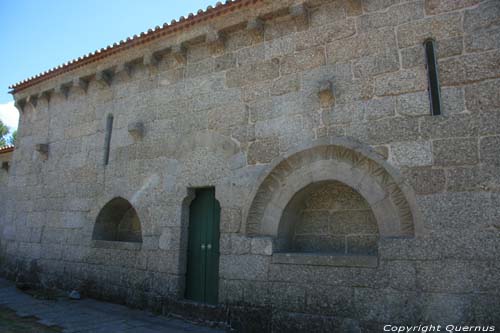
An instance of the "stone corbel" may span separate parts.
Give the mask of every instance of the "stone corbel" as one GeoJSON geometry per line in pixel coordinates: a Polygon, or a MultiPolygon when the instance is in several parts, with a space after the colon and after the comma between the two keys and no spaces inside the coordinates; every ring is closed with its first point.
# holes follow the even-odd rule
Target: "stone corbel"
{"type": "Polygon", "coordinates": [[[128,124],[128,131],[135,139],[139,139],[143,137],[144,135],[144,126],[143,122],[134,122],[128,124]]]}
{"type": "Polygon", "coordinates": [[[259,18],[255,18],[248,21],[247,24],[246,28],[247,30],[254,40],[258,41],[263,39],[262,38],[264,33],[264,22],[259,18]]]}
{"type": "Polygon", "coordinates": [[[324,81],[320,83],[318,95],[319,95],[320,103],[322,107],[327,107],[333,105],[334,101],[333,86],[332,82],[328,80],[324,81]]]}
{"type": "Polygon", "coordinates": [[[6,161],[2,162],[1,168],[8,172],[9,168],[10,168],[10,164],[9,161],[6,161]]]}
{"type": "Polygon", "coordinates": [[[36,109],[37,104],[38,100],[38,95],[29,95],[27,99],[27,103],[30,104],[33,109],[36,109]]]}
{"type": "Polygon", "coordinates": [[[96,72],[95,77],[96,81],[109,87],[111,85],[113,77],[113,71],[109,69],[105,70],[101,70],[96,72]]]}
{"type": "Polygon", "coordinates": [[[23,99],[16,100],[14,106],[22,113],[24,112],[24,109],[26,105],[26,100],[25,98],[21,98],[23,99]]]}
{"type": "Polygon", "coordinates": [[[154,67],[158,66],[158,65],[161,60],[161,55],[160,55],[156,52],[146,51],[146,52],[143,57],[143,64],[146,66],[154,66],[154,67]]]}
{"type": "Polygon", "coordinates": [[[54,91],[52,90],[49,90],[41,92],[38,96],[39,99],[45,99],[48,105],[49,102],[50,104],[51,94],[54,91]]]}
{"type": "Polygon", "coordinates": [[[72,86],[72,82],[70,83],[66,83],[58,85],[55,89],[54,88],[55,93],[63,95],[65,98],[66,99],[68,98],[71,86],[72,86]]]}
{"type": "Polygon", "coordinates": [[[45,143],[35,144],[35,151],[36,151],[42,155],[43,155],[47,156],[49,151],[49,145],[45,143]]]}
{"type": "Polygon", "coordinates": [[[185,47],[181,44],[180,44],[172,47],[171,52],[178,64],[185,64],[187,61],[187,51],[185,47]]]}
{"type": "Polygon", "coordinates": [[[299,3],[301,4],[294,5],[289,8],[289,10],[290,14],[295,21],[300,24],[308,24],[308,18],[309,16],[307,7],[305,3],[299,3]]]}
{"type": "Polygon", "coordinates": [[[131,78],[133,67],[132,63],[128,62],[124,62],[126,63],[122,63],[117,66],[116,71],[118,73],[122,72],[126,73],[127,77],[131,78]]]}
{"type": "Polygon", "coordinates": [[[86,93],[87,93],[89,84],[89,79],[81,78],[75,78],[72,83],[73,88],[74,87],[78,87],[79,88],[86,93]]]}
{"type": "Polygon", "coordinates": [[[224,37],[223,33],[215,30],[209,30],[206,35],[206,42],[212,53],[220,53],[224,51],[224,43],[225,45],[224,37]]]}

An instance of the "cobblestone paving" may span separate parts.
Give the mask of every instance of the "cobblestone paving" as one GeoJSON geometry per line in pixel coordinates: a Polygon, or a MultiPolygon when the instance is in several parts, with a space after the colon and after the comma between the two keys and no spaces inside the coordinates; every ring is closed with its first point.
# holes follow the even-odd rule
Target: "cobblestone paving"
{"type": "Polygon", "coordinates": [[[13,283],[4,279],[0,279],[0,306],[4,306],[16,311],[17,315],[22,317],[35,316],[39,319],[38,323],[49,326],[56,325],[63,328],[63,332],[83,332],[87,333],[94,332],[112,333],[125,332],[143,333],[162,332],[197,332],[214,333],[223,331],[194,325],[184,321],[155,315],[147,311],[133,310],[121,305],[103,302],[91,299],[85,299],[74,301],[68,299],[48,300],[42,300],[36,299],[16,289],[13,283]]]}

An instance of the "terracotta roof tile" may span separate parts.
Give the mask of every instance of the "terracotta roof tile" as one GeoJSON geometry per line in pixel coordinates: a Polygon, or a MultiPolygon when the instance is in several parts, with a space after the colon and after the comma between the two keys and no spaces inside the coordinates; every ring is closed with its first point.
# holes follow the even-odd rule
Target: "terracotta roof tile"
{"type": "Polygon", "coordinates": [[[221,15],[225,13],[244,6],[262,1],[263,0],[228,0],[223,3],[218,1],[215,6],[209,6],[204,10],[200,9],[196,14],[190,13],[186,17],[181,16],[178,21],[172,20],[170,24],[164,23],[161,27],[156,25],[155,29],[150,29],[146,32],[141,32],[139,36],[135,35],[126,39],[100,49],[83,56],[71,60],[63,64],[14,84],[9,87],[12,93],[15,93],[41,82],[51,78],[65,73],[128,49],[151,41],[161,37],[190,27],[196,24],[221,15]]]}
{"type": "Polygon", "coordinates": [[[0,154],[7,153],[14,151],[15,147],[12,145],[5,145],[7,146],[0,147],[0,154]]]}

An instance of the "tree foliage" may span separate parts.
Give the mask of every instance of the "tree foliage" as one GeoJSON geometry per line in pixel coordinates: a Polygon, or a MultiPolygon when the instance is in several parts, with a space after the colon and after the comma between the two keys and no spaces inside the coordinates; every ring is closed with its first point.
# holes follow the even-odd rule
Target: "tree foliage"
{"type": "Polygon", "coordinates": [[[9,129],[0,119],[0,147],[6,146],[7,144],[7,134],[9,133],[9,129]]]}

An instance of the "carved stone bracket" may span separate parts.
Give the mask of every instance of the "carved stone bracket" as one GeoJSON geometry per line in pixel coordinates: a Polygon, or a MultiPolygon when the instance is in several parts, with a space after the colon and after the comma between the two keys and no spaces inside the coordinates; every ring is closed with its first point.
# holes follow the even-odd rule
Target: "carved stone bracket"
{"type": "Polygon", "coordinates": [[[39,99],[45,99],[47,103],[49,103],[51,98],[51,93],[52,95],[53,90],[45,90],[47,91],[42,91],[38,96],[39,99]]]}
{"type": "Polygon", "coordinates": [[[89,84],[89,80],[84,78],[75,78],[72,83],[73,87],[77,87],[84,91],[86,94],[88,89],[89,84]]]}
{"type": "Polygon", "coordinates": [[[143,57],[143,64],[146,66],[157,66],[161,60],[161,55],[156,52],[146,51],[146,52],[143,57]]]}
{"type": "Polygon", "coordinates": [[[308,10],[304,2],[300,4],[294,5],[289,8],[290,15],[291,15],[294,20],[298,23],[303,24],[307,24],[308,22],[308,10]]]}
{"type": "Polygon", "coordinates": [[[27,99],[27,103],[31,105],[32,108],[36,108],[38,100],[38,96],[36,95],[30,95],[27,99]]]}
{"type": "Polygon", "coordinates": [[[108,86],[110,86],[112,82],[113,75],[113,71],[109,69],[108,70],[104,70],[98,71],[95,75],[95,77],[96,81],[97,81],[108,86]]]}
{"type": "Polygon", "coordinates": [[[334,104],[334,100],[333,87],[332,82],[328,80],[320,82],[319,92],[318,93],[320,101],[322,107],[326,107],[330,106],[334,104]]]}
{"type": "Polygon", "coordinates": [[[22,99],[16,100],[14,106],[15,104],[15,106],[19,111],[24,112],[24,109],[26,105],[26,99],[24,98],[22,99]]]}
{"type": "Polygon", "coordinates": [[[49,145],[45,143],[35,144],[35,151],[43,155],[48,155],[49,149],[49,145]]]}
{"type": "Polygon", "coordinates": [[[66,99],[68,98],[70,89],[73,84],[73,82],[69,83],[66,83],[58,85],[54,90],[54,92],[63,95],[66,99]]]}
{"type": "Polygon", "coordinates": [[[126,73],[127,77],[131,78],[133,68],[133,64],[129,62],[125,62],[120,64],[116,67],[116,73],[120,73],[122,72],[126,73]]]}
{"type": "Polygon", "coordinates": [[[254,40],[259,41],[262,39],[264,32],[264,22],[259,18],[255,18],[253,19],[248,21],[247,24],[246,28],[247,30],[254,40]]]}
{"type": "Polygon", "coordinates": [[[187,61],[187,51],[185,47],[181,44],[177,45],[174,45],[171,50],[172,54],[179,65],[180,64],[185,64],[187,61]]]}
{"type": "Polygon", "coordinates": [[[134,122],[128,124],[128,131],[135,139],[139,139],[143,137],[144,135],[144,126],[143,122],[134,122]]]}
{"type": "Polygon", "coordinates": [[[208,46],[212,53],[219,53],[223,52],[224,48],[224,36],[221,32],[214,30],[209,30],[206,35],[206,42],[208,46]]]}

